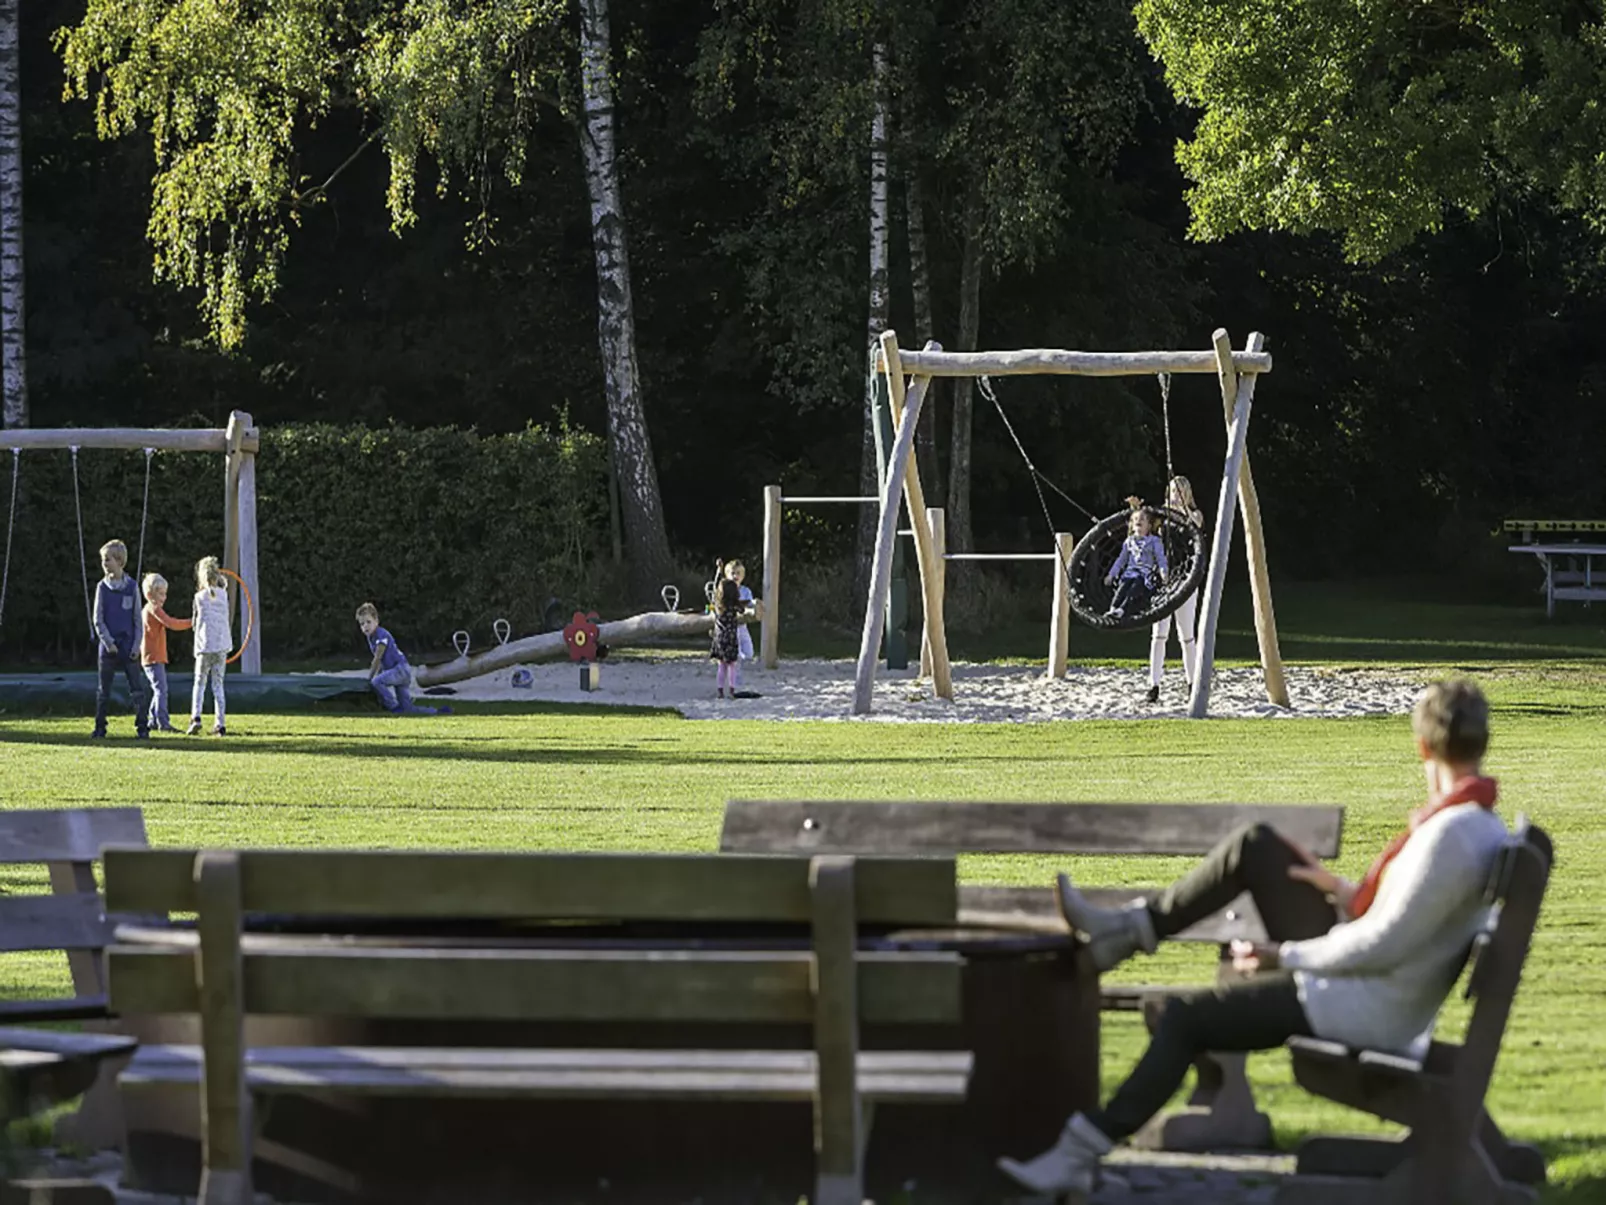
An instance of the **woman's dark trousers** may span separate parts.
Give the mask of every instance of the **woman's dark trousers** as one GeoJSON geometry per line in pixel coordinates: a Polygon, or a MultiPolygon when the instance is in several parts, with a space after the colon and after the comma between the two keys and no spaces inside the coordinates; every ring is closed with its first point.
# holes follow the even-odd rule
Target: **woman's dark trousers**
{"type": "MultiPolygon", "coordinates": [[[[1138,1130],[1164,1106],[1180,1085],[1195,1058],[1206,1051],[1243,1052],[1276,1048],[1292,1036],[1311,1034],[1291,973],[1276,971],[1167,998],[1145,1055],[1103,1109],[1088,1116],[1098,1129],[1117,1142],[1138,1130]]],[[[1322,936],[1340,919],[1333,905],[1314,886],[1289,878],[1288,869],[1304,861],[1268,824],[1245,825],[1218,844],[1203,862],[1148,905],[1157,936],[1163,940],[1220,911],[1246,889],[1251,895],[1272,943],[1322,936]]]]}

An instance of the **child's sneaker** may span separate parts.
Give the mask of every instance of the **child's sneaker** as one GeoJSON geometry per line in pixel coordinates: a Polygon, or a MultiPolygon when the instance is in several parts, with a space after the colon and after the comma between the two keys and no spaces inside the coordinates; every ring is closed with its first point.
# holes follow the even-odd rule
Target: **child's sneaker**
{"type": "Polygon", "coordinates": [[[95,740],[101,740],[106,739],[107,733],[105,729],[95,729],[90,735],[90,739],[95,740]]]}
{"type": "Polygon", "coordinates": [[[217,725],[212,731],[214,736],[226,736],[226,727],[222,725],[217,725]]]}
{"type": "Polygon", "coordinates": [[[185,734],[191,736],[198,735],[201,731],[201,719],[197,718],[192,720],[185,734]]]}
{"type": "Polygon", "coordinates": [[[1159,685],[1152,685],[1149,689],[1146,696],[1146,701],[1150,703],[1156,703],[1159,699],[1159,685]]]}
{"type": "Polygon", "coordinates": [[[150,730],[145,730],[143,731],[137,731],[135,740],[148,741],[151,739],[150,730]]]}

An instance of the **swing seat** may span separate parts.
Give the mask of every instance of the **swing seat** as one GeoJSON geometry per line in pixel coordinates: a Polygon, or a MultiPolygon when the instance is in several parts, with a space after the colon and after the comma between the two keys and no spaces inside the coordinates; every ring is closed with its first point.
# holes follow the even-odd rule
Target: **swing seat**
{"type": "Polygon", "coordinates": [[[1171,508],[1147,507],[1156,533],[1164,544],[1169,571],[1141,610],[1119,616],[1107,615],[1116,588],[1104,582],[1111,566],[1118,560],[1128,529],[1130,511],[1123,510],[1096,523],[1074,547],[1067,568],[1072,612],[1087,626],[1108,630],[1127,630],[1147,627],[1171,614],[1199,588],[1206,570],[1207,558],[1203,532],[1182,512],[1171,508]]]}

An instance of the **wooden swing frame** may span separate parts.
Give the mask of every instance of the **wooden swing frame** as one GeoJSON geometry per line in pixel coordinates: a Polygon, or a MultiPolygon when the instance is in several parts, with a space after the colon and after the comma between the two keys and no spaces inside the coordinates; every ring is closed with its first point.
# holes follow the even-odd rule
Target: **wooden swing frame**
{"type": "Polygon", "coordinates": [[[880,498],[880,519],[855,680],[853,714],[870,714],[877,653],[883,632],[901,498],[906,503],[915,541],[926,623],[925,642],[935,694],[952,702],[953,690],[943,615],[942,563],[937,551],[913,449],[915,428],[932,378],[1020,375],[1128,376],[1161,373],[1216,374],[1220,384],[1228,436],[1197,646],[1198,651],[1189,711],[1193,719],[1207,716],[1220,608],[1233,530],[1240,507],[1247,549],[1257,637],[1267,699],[1277,707],[1289,706],[1270,587],[1260,509],[1247,455],[1248,427],[1257,379],[1273,367],[1262,333],[1251,333],[1242,351],[1234,351],[1225,329],[1215,330],[1211,350],[1104,353],[1045,349],[946,353],[934,341],[920,351],[900,351],[894,331],[882,333],[874,370],[885,374],[896,433],[880,498]]]}
{"type": "MultiPolygon", "coordinates": [[[[258,532],[256,510],[256,456],[260,448],[260,434],[249,412],[233,411],[224,429],[138,429],[120,428],[12,429],[0,431],[0,450],[146,450],[216,453],[224,454],[224,568],[237,575],[251,596],[261,599],[258,569],[258,532]]],[[[260,633],[240,651],[241,672],[260,676],[262,644],[260,633]]],[[[258,614],[255,626],[260,630],[262,617],[258,614]]],[[[231,604],[237,593],[231,583],[231,604]]]]}

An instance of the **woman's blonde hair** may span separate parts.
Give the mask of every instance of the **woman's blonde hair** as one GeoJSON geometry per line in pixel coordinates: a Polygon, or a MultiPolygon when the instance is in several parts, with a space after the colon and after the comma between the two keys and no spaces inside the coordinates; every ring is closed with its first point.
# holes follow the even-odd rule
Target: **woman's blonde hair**
{"type": "Polygon", "coordinates": [[[142,582],[142,589],[144,597],[149,600],[154,590],[167,590],[168,582],[162,575],[153,572],[146,575],[142,582]]]}
{"type": "Polygon", "coordinates": [[[218,557],[214,556],[207,556],[200,559],[197,563],[195,569],[197,587],[200,590],[223,585],[218,557]]]}
{"type": "Polygon", "coordinates": [[[1169,484],[1167,494],[1167,506],[1172,505],[1173,497],[1183,511],[1190,511],[1197,509],[1194,492],[1189,479],[1185,476],[1177,475],[1172,478],[1169,484]]]}

